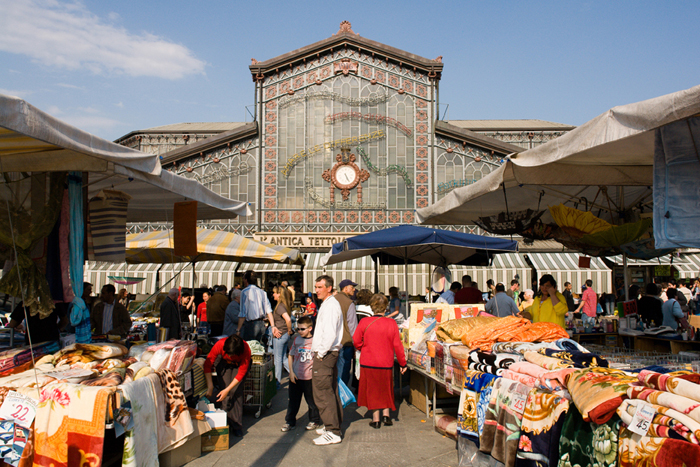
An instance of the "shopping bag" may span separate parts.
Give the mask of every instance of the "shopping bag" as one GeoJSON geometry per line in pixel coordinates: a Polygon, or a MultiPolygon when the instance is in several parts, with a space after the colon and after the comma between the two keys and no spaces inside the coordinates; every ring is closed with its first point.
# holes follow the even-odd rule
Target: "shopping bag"
{"type": "Polygon", "coordinates": [[[338,390],[341,401],[344,409],[350,404],[356,402],[356,398],[352,392],[342,380],[338,377],[338,390]]]}

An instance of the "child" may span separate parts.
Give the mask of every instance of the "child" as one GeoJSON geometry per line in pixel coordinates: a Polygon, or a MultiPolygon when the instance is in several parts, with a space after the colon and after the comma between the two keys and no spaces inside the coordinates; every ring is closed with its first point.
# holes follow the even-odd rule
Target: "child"
{"type": "Polygon", "coordinates": [[[312,364],[313,356],[311,352],[313,326],[311,318],[303,315],[297,322],[297,334],[294,339],[289,354],[289,403],[285,419],[286,423],[282,426],[281,431],[285,432],[295,429],[297,412],[298,413],[303,395],[308,405],[309,421],[306,430],[312,430],[323,427],[318,410],[313,400],[312,385],[312,364]]]}
{"type": "Polygon", "coordinates": [[[306,304],[305,308],[306,308],[304,316],[307,316],[313,319],[316,317],[316,313],[317,311],[315,303],[313,301],[312,297],[308,296],[306,298],[306,304]]]}

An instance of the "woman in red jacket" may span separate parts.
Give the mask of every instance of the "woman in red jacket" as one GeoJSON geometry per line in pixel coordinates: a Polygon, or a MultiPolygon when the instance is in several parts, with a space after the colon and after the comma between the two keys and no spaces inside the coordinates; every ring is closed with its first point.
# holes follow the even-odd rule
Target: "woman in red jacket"
{"type": "Polygon", "coordinates": [[[220,390],[215,401],[222,403],[222,409],[226,411],[229,424],[232,430],[233,435],[238,437],[242,436],[243,385],[243,383],[251,364],[251,350],[248,344],[239,336],[235,334],[225,339],[220,339],[213,347],[208,355],[203,368],[208,388],[206,395],[210,399],[214,391],[214,387],[211,373],[212,367],[216,367],[217,377],[217,385],[220,390]]]}
{"type": "Polygon", "coordinates": [[[382,317],[387,310],[388,300],[383,294],[375,294],[369,303],[375,316],[361,320],[353,337],[353,341],[356,349],[361,350],[360,361],[360,379],[358,395],[358,405],[367,407],[372,413],[372,421],[369,425],[378,430],[382,423],[387,426],[391,426],[390,410],[396,410],[394,400],[393,374],[394,354],[396,354],[403,375],[406,370],[406,360],[396,321],[390,318],[382,317]]]}

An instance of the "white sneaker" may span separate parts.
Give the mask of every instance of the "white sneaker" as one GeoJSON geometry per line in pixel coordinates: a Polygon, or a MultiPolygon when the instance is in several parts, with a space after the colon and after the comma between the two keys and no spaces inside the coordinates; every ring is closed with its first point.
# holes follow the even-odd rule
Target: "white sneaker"
{"type": "Polygon", "coordinates": [[[322,425],[321,427],[316,429],[316,433],[319,435],[324,435],[326,433],[325,426],[322,425]]]}
{"type": "Polygon", "coordinates": [[[342,438],[339,436],[331,432],[327,432],[318,438],[314,439],[313,441],[315,445],[324,445],[337,444],[342,442],[342,438]]]}

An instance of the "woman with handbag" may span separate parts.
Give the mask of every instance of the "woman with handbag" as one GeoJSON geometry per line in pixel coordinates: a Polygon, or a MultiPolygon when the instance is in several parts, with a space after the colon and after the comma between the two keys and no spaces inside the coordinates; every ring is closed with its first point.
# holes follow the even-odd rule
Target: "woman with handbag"
{"type": "Polygon", "coordinates": [[[361,351],[360,362],[360,378],[358,394],[358,406],[366,406],[372,413],[372,420],[369,425],[378,430],[382,424],[390,427],[393,423],[390,416],[390,410],[396,410],[394,399],[393,375],[394,353],[401,368],[402,375],[406,370],[406,360],[396,321],[390,318],[383,317],[388,305],[388,299],[382,294],[375,294],[369,303],[375,316],[361,320],[353,337],[355,348],[361,351]]]}

